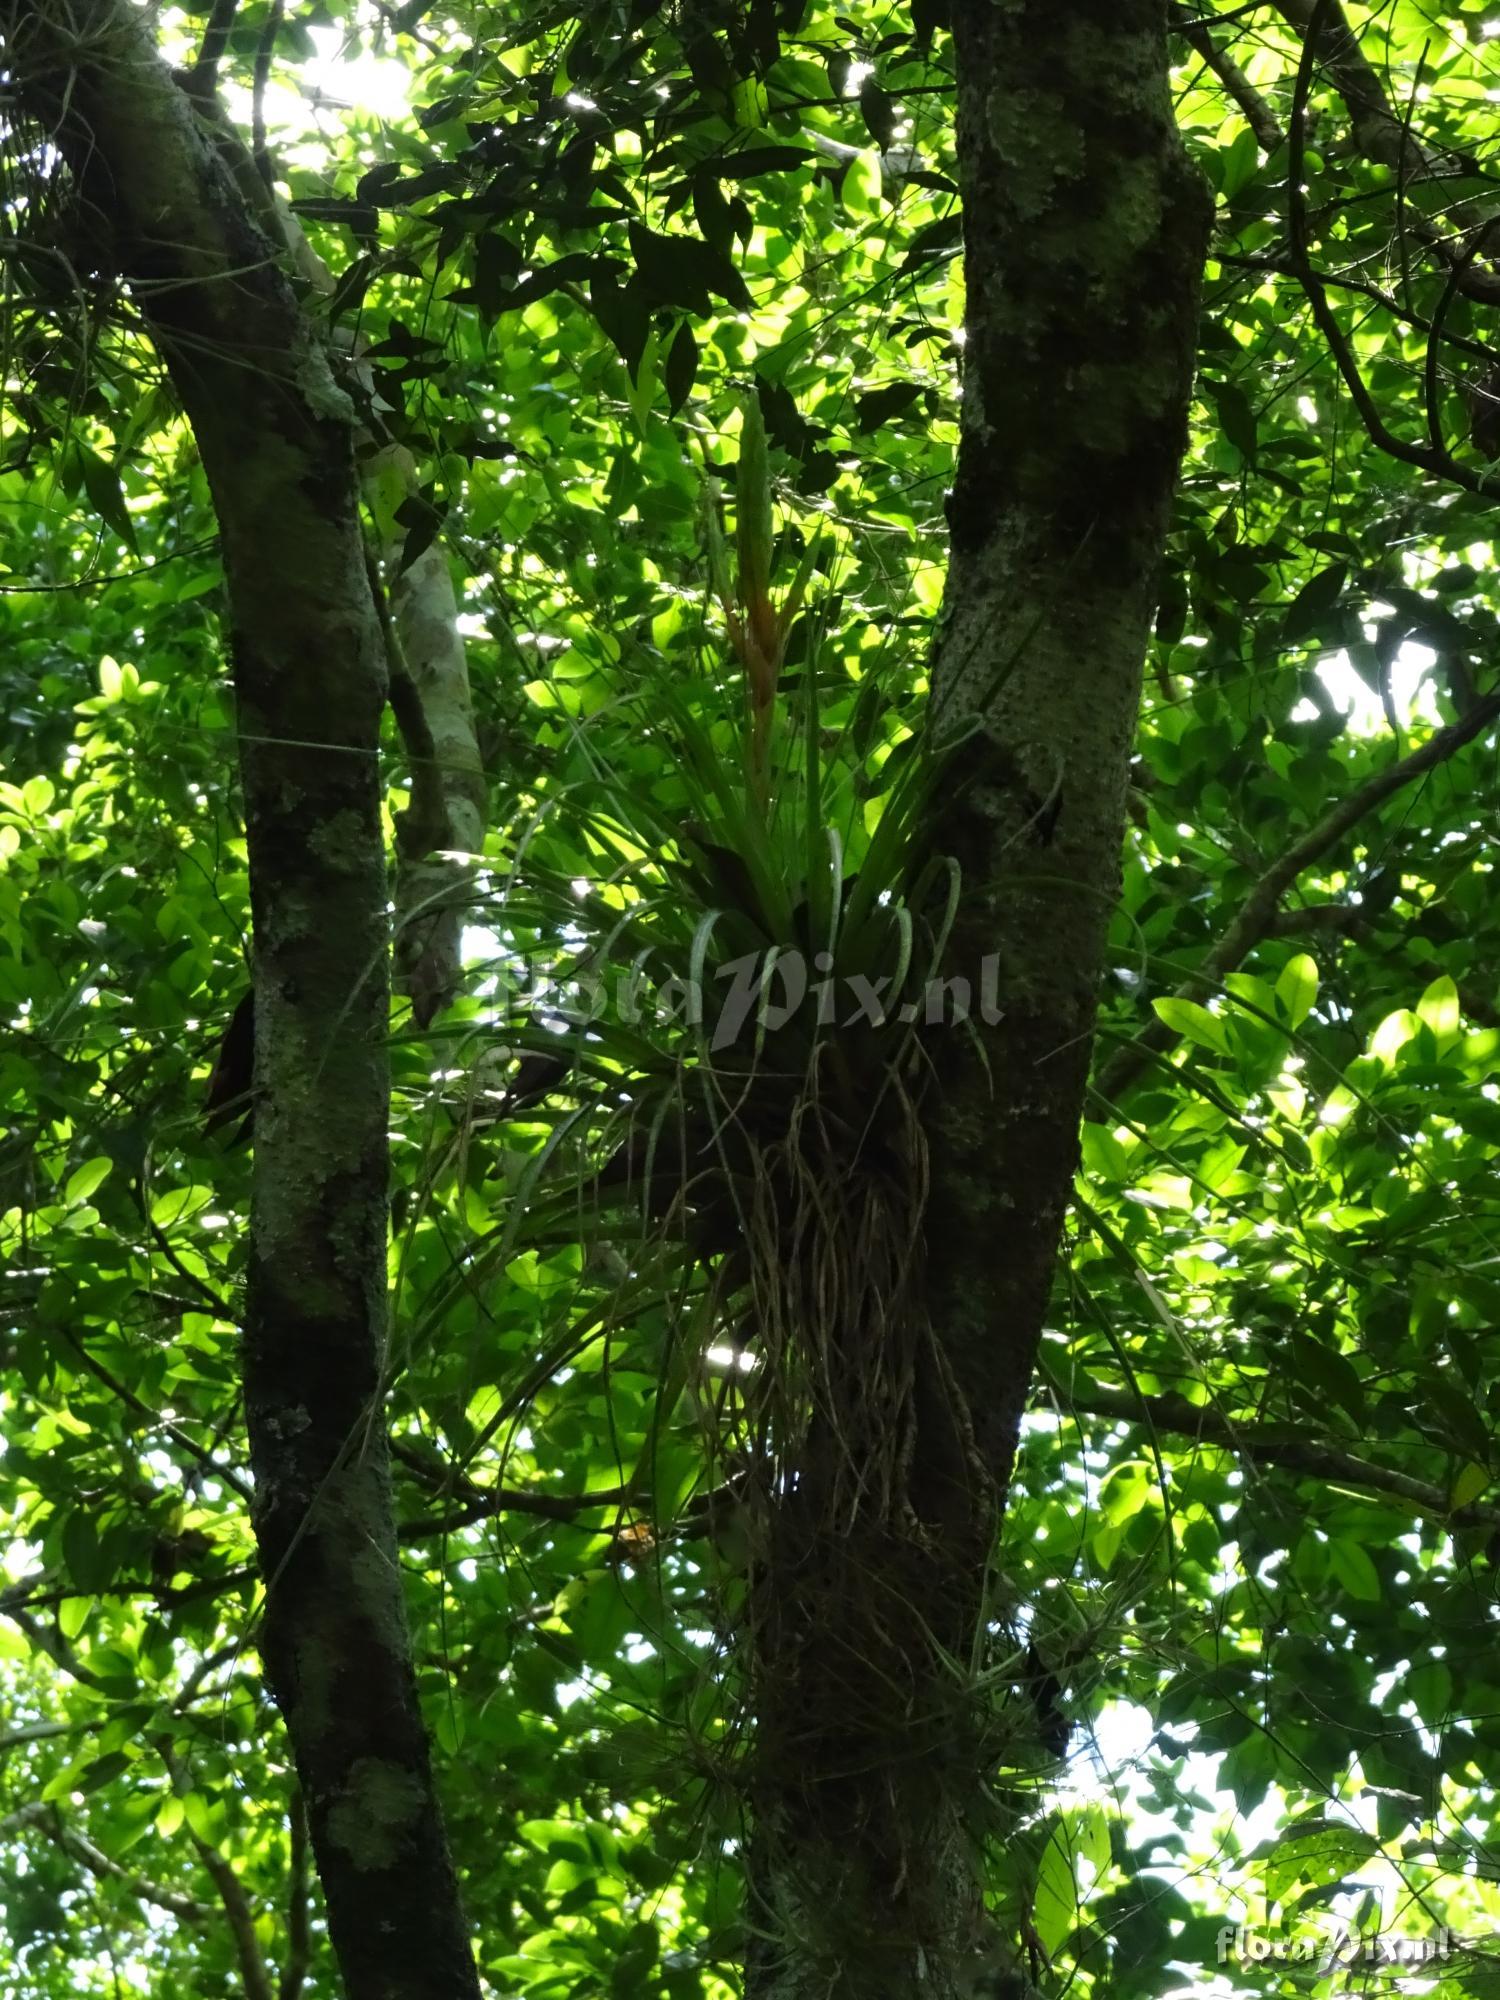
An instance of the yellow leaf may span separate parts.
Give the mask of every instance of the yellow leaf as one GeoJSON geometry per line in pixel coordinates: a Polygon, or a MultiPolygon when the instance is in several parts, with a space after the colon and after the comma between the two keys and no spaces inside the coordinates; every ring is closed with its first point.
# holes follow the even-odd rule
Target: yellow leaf
{"type": "Polygon", "coordinates": [[[1469,1462],[1462,1467],[1453,1481],[1449,1497],[1450,1509],[1457,1511],[1471,1504],[1486,1490],[1490,1483],[1490,1476],[1486,1467],[1476,1462],[1469,1462]]]}
{"type": "Polygon", "coordinates": [[[879,152],[872,148],[860,152],[848,166],[842,186],[842,200],[845,211],[854,220],[868,220],[880,215],[882,202],[882,176],[879,152]]]}
{"type": "Polygon", "coordinates": [[[734,122],[737,127],[754,129],[765,125],[769,112],[769,97],[765,85],[758,78],[749,78],[735,84],[730,93],[734,122]]]}
{"type": "Polygon", "coordinates": [[[1451,978],[1444,976],[1432,982],[1421,997],[1416,1010],[1420,1020],[1432,1030],[1440,1045],[1445,1044],[1459,1032],[1460,1012],[1457,990],[1451,978]]]}

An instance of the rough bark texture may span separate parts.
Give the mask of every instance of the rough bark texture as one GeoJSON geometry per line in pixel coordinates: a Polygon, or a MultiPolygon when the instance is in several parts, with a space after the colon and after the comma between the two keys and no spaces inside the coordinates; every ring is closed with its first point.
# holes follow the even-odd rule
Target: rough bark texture
{"type": "Polygon", "coordinates": [[[939,746],[967,727],[931,844],[960,861],[964,890],[945,970],[981,996],[987,959],[1004,1018],[931,1033],[932,1084],[924,1101],[930,1185],[914,1314],[890,1314],[849,1353],[850,1373],[880,1370],[900,1386],[901,1440],[888,1493],[870,1493],[837,1533],[818,1507],[819,1445],[850,1434],[839,1414],[810,1432],[807,1455],[771,1518],[755,1656],[758,1706],[750,1991],[755,2000],[946,2000],[1015,1989],[981,1901],[984,1771],[1005,1754],[981,1691],[986,1586],[1071,1188],[1105,935],[1117,889],[1128,759],[1193,371],[1197,291],[1211,213],[1207,192],[1185,158],[1170,112],[1165,0],[957,0],[953,14],[968,296],[962,443],[950,511],[952,566],[934,665],[932,727],[939,746]]]}
{"type": "Polygon", "coordinates": [[[206,121],[156,55],[145,13],[125,0],[13,5],[3,17],[7,60],[31,112],[59,148],[151,327],[194,428],[218,511],[231,609],[255,936],[256,1140],[244,1369],[256,1526],[268,1594],[260,1648],[294,1748],[334,1943],[351,2000],[458,2000],[479,1990],[432,1782],[412,1668],[391,1511],[381,1396],[386,1317],[387,925],[376,750],[384,690],[382,637],[363,562],[353,453],[354,415],[206,121]]]}
{"type": "Polygon", "coordinates": [[[934,728],[978,722],[935,842],[960,860],[965,888],[949,964],[975,982],[992,954],[1003,1020],[973,1037],[950,1033],[934,1044],[942,1085],[933,1131],[933,1193],[929,1217],[929,1302],[973,1423],[981,1461],[1002,1503],[1073,1173],[1106,930],[1118,891],[1126,783],[1146,647],[1193,376],[1197,294],[1212,210],[1172,124],[1162,0],[1085,0],[1061,9],[1039,0],[957,8],[960,166],[965,215],[968,297],[962,444],[950,509],[951,557],[945,618],[934,664],[934,728]]]}

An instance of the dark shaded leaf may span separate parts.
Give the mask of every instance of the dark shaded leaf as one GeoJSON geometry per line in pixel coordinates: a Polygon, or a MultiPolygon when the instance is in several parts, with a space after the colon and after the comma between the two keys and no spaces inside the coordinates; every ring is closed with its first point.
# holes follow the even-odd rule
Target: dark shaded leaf
{"type": "Polygon", "coordinates": [[[750,310],[752,302],[741,275],[723,252],[697,237],[661,235],[632,220],[627,231],[640,278],[652,296],[661,304],[676,306],[706,317],[710,311],[710,294],[717,296],[737,310],[750,310]]]}
{"type": "Polygon", "coordinates": [[[858,434],[873,431],[894,420],[910,407],[923,392],[920,384],[909,382],[896,382],[871,390],[860,397],[856,405],[854,429],[858,434]]]}
{"type": "Polygon", "coordinates": [[[590,281],[590,304],[601,326],[620,354],[633,379],[638,374],[650,328],[650,301],[642,281],[634,276],[622,287],[618,282],[613,267],[595,268],[590,281]]]}
{"type": "Polygon", "coordinates": [[[889,148],[894,138],[898,120],[896,104],[873,76],[866,76],[860,87],[859,99],[861,112],[867,128],[883,152],[889,148]]]}
{"type": "Polygon", "coordinates": [[[781,145],[749,148],[723,156],[711,163],[711,171],[721,179],[742,180],[775,172],[788,172],[797,170],[821,157],[813,150],[802,146],[781,145]]]}
{"type": "Polygon", "coordinates": [[[83,487],[91,504],[106,523],[133,552],[137,547],[134,527],[128,512],[118,470],[88,447],[81,444],[76,447],[83,487]]]}
{"type": "Polygon", "coordinates": [[[675,414],[685,402],[697,373],[698,359],[697,343],[690,326],[685,321],[679,328],[668,351],[663,371],[663,378],[667,392],[670,413],[675,414]]]}
{"type": "Polygon", "coordinates": [[[1281,636],[1284,644],[1295,642],[1315,630],[1336,605],[1344,588],[1348,573],[1348,564],[1338,562],[1319,572],[1301,589],[1286,610],[1283,618],[1281,636]]]}

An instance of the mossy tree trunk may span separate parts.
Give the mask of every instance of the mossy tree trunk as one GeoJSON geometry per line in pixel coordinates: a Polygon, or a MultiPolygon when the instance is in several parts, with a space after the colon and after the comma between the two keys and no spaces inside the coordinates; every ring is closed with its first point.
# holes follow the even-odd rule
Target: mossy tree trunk
{"type": "Polygon", "coordinates": [[[972,993],[970,1028],[933,1028],[922,1114],[927,1203],[909,1299],[865,1325],[846,1353],[852,1408],[816,1426],[768,1526],[754,1651],[760,1734],[753,1775],[751,2000],[947,2000],[1010,1989],[1004,1954],[979,1888],[986,1774],[1002,1749],[981,1686],[990,1570],[1070,1196],[1107,928],[1117,892],[1127,775],[1157,577],[1186,426],[1210,199],[1182,149],[1171,112],[1164,0],[956,0],[954,23],[967,288],[962,441],[949,511],[952,563],[933,667],[931,729],[939,745],[967,729],[930,841],[962,866],[962,899],[943,970],[972,993]],[[875,1377],[893,1385],[886,1471],[836,1523],[820,1503],[828,1451],[860,1437],[875,1377]],[[986,984],[999,1001],[999,1021],[978,1017],[986,984]]]}
{"type": "Polygon", "coordinates": [[[283,273],[272,212],[257,201],[253,174],[236,173],[230,138],[158,57],[146,13],[126,0],[39,0],[4,13],[5,54],[27,110],[70,167],[74,192],[145,317],[192,425],[217,509],[231,616],[255,945],[255,1157],[244,1349],[244,1388],[266,1604],[259,1645],[293,1748],[348,2000],[455,2000],[479,1990],[437,1803],[417,1699],[394,1535],[381,1397],[387,1310],[387,884],[380,815],[378,740],[385,685],[384,643],[365,568],[354,457],[355,412],[283,273]]]}

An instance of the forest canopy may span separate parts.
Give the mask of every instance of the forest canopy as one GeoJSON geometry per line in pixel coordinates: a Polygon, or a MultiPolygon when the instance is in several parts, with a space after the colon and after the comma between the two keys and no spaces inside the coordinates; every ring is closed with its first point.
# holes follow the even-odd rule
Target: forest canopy
{"type": "Polygon", "coordinates": [[[1500,1672],[1500,904],[1492,895],[1500,683],[1500,5],[925,0],[839,12],[822,0],[545,5],[7,0],[0,10],[0,1523],[0,1983],[17,1996],[782,2000],[1328,1991],[1341,1963],[1477,2000],[1499,1988],[1500,1672]]]}

